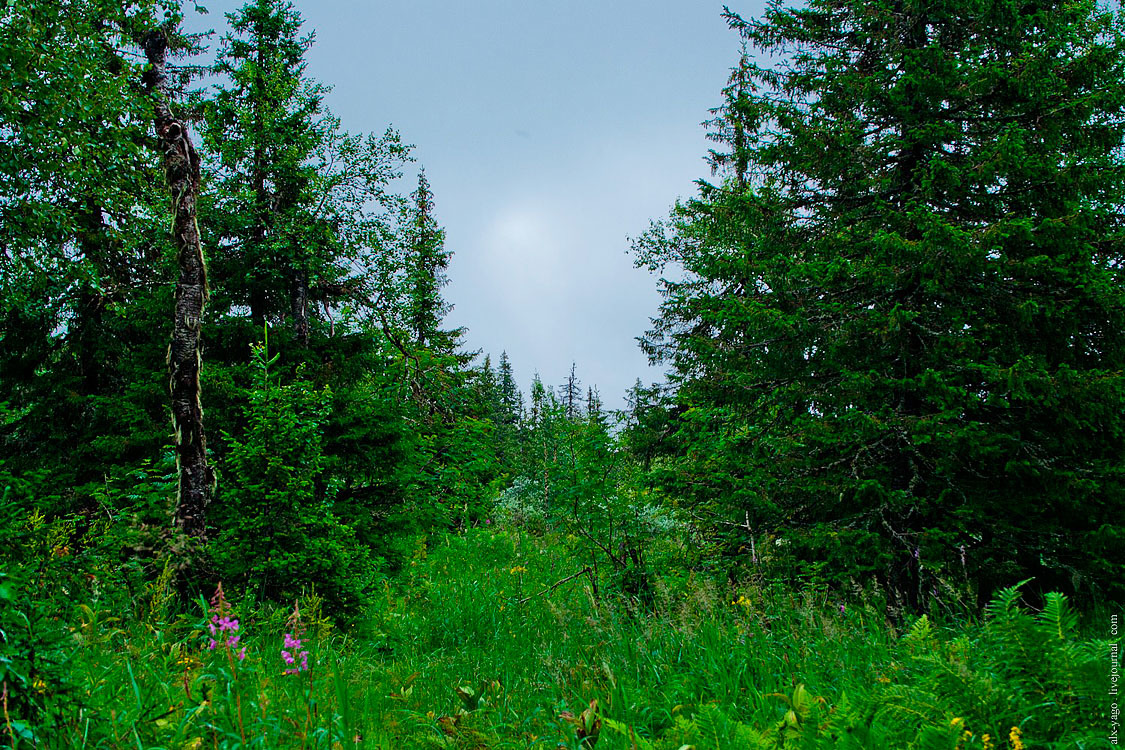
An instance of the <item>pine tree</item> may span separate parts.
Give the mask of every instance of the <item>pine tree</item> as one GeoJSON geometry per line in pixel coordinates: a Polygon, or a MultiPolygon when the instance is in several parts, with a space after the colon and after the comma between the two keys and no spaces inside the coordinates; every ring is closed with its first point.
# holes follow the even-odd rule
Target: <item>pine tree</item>
{"type": "Polygon", "coordinates": [[[655,268],[679,262],[689,274],[665,285],[662,315],[645,343],[650,354],[671,364],[681,410],[679,440],[701,502],[735,499],[731,510],[750,527],[786,533],[797,557],[826,562],[838,581],[870,573],[912,606],[966,584],[985,599],[994,587],[1034,575],[1046,587],[1102,585],[1120,591],[1121,543],[1113,519],[1123,506],[1125,302],[1120,276],[1125,175],[1122,159],[1125,52],[1121,24],[1093,2],[1057,3],[814,0],[797,10],[770,5],[762,21],[727,18],[750,45],[778,61],[774,67],[742,60],[718,114],[720,140],[731,150],[713,159],[722,176],[637,243],[638,260],[655,268]]]}

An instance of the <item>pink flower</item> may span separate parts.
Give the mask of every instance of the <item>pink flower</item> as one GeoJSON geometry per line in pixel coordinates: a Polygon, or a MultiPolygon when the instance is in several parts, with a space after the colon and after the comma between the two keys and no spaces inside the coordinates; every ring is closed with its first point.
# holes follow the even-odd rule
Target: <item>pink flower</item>
{"type": "MultiPolygon", "coordinates": [[[[239,645],[240,637],[239,631],[240,627],[238,619],[231,617],[231,608],[226,599],[220,584],[210,602],[209,612],[210,616],[207,626],[212,637],[208,641],[207,650],[216,650],[220,645],[227,649],[228,654],[239,645]]],[[[243,646],[236,655],[240,661],[245,659],[247,647],[243,646]]]]}
{"type": "Polygon", "coordinates": [[[284,670],[284,674],[295,674],[308,669],[308,650],[300,650],[302,645],[302,640],[296,637],[291,633],[285,633],[284,638],[284,648],[288,650],[281,650],[281,656],[283,660],[290,667],[284,670]],[[298,657],[301,663],[297,666],[294,666],[297,662],[298,657]]]}
{"type": "Polygon", "coordinates": [[[300,637],[304,631],[300,616],[299,605],[295,603],[294,610],[286,622],[291,631],[284,633],[281,657],[287,668],[283,670],[283,674],[296,674],[308,670],[308,651],[302,648],[302,641],[300,637]]]}

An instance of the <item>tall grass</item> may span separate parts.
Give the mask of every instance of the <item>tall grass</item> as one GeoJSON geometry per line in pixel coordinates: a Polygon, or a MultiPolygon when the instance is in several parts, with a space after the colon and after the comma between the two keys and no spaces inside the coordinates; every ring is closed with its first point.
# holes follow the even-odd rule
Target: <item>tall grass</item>
{"type": "Polygon", "coordinates": [[[286,674],[284,635],[295,628],[291,612],[231,602],[239,624],[237,648],[210,647],[209,610],[204,602],[191,612],[169,613],[165,591],[148,591],[144,608],[121,612],[90,601],[73,608],[67,624],[66,680],[30,682],[43,709],[35,722],[5,711],[0,734],[7,746],[102,748],[596,748],[913,747],[936,748],[1100,748],[1108,724],[1104,659],[1109,643],[1079,636],[1076,619],[1059,596],[1035,616],[1020,606],[1018,589],[1004,592],[980,623],[935,624],[923,617],[899,632],[876,608],[842,607],[819,591],[787,591],[760,586],[735,589],[699,573],[657,576],[652,600],[640,604],[601,583],[597,597],[586,573],[554,586],[585,567],[568,540],[481,529],[419,546],[405,573],[385,584],[369,616],[349,633],[339,633],[320,614],[315,596],[302,603],[302,648],[309,650],[309,670],[286,674]]]}

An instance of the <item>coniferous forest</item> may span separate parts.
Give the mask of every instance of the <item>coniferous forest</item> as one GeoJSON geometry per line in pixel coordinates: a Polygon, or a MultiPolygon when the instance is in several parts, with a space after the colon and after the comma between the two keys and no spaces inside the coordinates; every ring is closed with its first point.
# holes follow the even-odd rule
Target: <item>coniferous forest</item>
{"type": "Polygon", "coordinates": [[[405,134],[352,132],[325,104],[329,85],[307,73],[312,32],[289,0],[247,0],[219,36],[188,32],[193,6],[174,0],[12,0],[0,10],[0,743],[5,748],[574,748],[578,749],[915,748],[938,750],[1107,747],[1118,739],[1118,627],[1125,587],[1125,16],[1115,3],[994,0],[778,0],[757,19],[726,9],[733,57],[705,130],[712,144],[694,191],[632,240],[632,260],[663,295],[640,345],[666,378],[632,387],[623,410],[609,410],[580,367],[519,383],[507,353],[474,350],[471,331],[447,323],[450,257],[440,204],[405,134]]]}

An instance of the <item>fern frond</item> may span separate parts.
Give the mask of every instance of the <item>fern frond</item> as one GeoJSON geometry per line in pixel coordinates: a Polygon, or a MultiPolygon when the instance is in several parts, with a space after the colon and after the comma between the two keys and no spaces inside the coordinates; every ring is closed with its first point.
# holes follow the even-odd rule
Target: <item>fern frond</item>
{"type": "Polygon", "coordinates": [[[723,726],[725,717],[715,705],[703,705],[695,718],[696,725],[699,737],[707,743],[701,747],[709,749],[722,750],[722,741],[725,737],[726,733],[723,726]]]}
{"type": "Polygon", "coordinates": [[[911,626],[909,630],[902,640],[904,644],[915,647],[928,645],[932,643],[934,639],[934,631],[927,615],[921,615],[911,626]]]}
{"type": "Polygon", "coordinates": [[[1076,614],[1070,607],[1066,595],[1058,592],[1051,592],[1046,595],[1046,603],[1044,608],[1039,614],[1037,619],[1041,626],[1048,629],[1050,637],[1064,642],[1072,638],[1077,628],[1078,618],[1076,614]]]}
{"type": "Polygon", "coordinates": [[[647,740],[637,735],[635,729],[626,723],[603,717],[602,716],[603,725],[629,740],[637,750],[653,750],[653,745],[647,740]]]}
{"type": "Polygon", "coordinates": [[[1001,590],[994,597],[986,606],[985,610],[989,619],[1006,619],[1014,610],[1018,612],[1018,603],[1020,599],[1020,589],[1033,579],[1028,578],[1014,585],[1001,590]]]}

